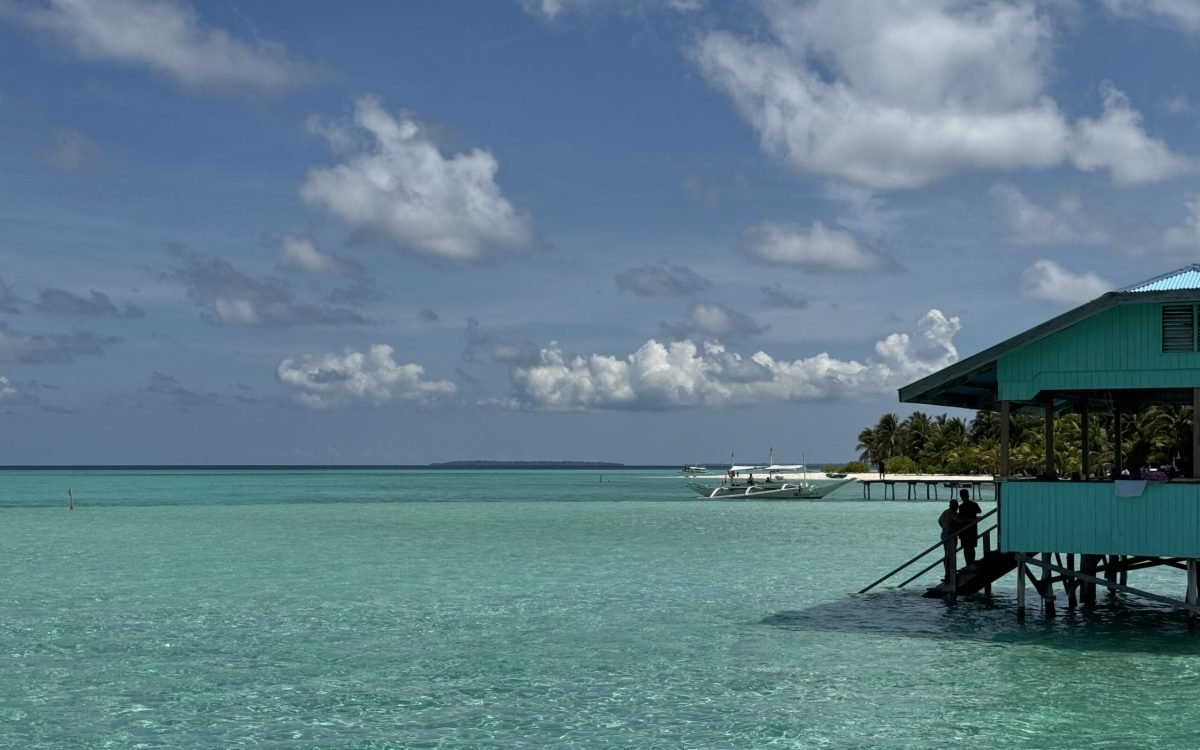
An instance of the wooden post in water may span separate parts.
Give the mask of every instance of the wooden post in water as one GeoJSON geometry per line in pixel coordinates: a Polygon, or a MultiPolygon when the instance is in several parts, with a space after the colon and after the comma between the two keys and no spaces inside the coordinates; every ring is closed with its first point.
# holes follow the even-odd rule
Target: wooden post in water
{"type": "MultiPolygon", "coordinates": [[[[1188,559],[1186,563],[1187,573],[1187,582],[1186,601],[1190,604],[1200,604],[1200,580],[1198,580],[1198,567],[1196,559],[1188,559]]],[[[1189,628],[1195,626],[1196,617],[1194,613],[1190,612],[1188,613],[1189,628]]]]}
{"type": "Polygon", "coordinates": [[[1026,567],[1024,563],[1019,561],[1017,565],[1017,616],[1019,620],[1024,620],[1026,612],[1026,567]]]}
{"type": "MultiPolygon", "coordinates": [[[[1049,567],[1042,567],[1041,580],[1041,591],[1043,599],[1044,613],[1046,617],[1055,617],[1055,598],[1053,587],[1050,583],[1050,571],[1049,567]]],[[[1042,563],[1051,564],[1051,553],[1047,552],[1042,552],[1042,563]]]]}
{"type": "Polygon", "coordinates": [[[1123,555],[1119,555],[1117,558],[1122,566],[1119,572],[1118,582],[1122,585],[1128,585],[1128,568],[1125,566],[1127,562],[1127,556],[1123,555]]]}
{"type": "MultiPolygon", "coordinates": [[[[1085,580],[1082,584],[1082,594],[1081,598],[1082,604],[1086,607],[1094,606],[1096,602],[1096,584],[1085,580]]],[[[1084,554],[1081,558],[1081,572],[1095,577],[1098,561],[1098,556],[1093,554],[1084,554]]]]}
{"type": "MultiPolygon", "coordinates": [[[[991,551],[991,532],[990,530],[984,533],[983,540],[983,559],[987,558],[991,551]]],[[[992,592],[992,585],[990,579],[984,585],[984,594],[987,596],[991,596],[992,592]]]]}
{"type": "MultiPolygon", "coordinates": [[[[1075,610],[1078,604],[1076,592],[1078,585],[1078,580],[1071,575],[1063,581],[1067,596],[1067,605],[1069,610],[1075,610]]],[[[1074,573],[1075,568],[1075,557],[1074,553],[1068,553],[1066,557],[1066,568],[1074,573]]]]}

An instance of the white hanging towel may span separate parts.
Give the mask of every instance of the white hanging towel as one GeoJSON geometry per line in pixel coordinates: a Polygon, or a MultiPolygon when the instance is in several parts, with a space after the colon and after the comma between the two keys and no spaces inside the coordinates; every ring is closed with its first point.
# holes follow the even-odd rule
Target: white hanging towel
{"type": "Polygon", "coordinates": [[[1148,483],[1146,480],[1114,480],[1114,495],[1117,497],[1141,497],[1148,483]]]}

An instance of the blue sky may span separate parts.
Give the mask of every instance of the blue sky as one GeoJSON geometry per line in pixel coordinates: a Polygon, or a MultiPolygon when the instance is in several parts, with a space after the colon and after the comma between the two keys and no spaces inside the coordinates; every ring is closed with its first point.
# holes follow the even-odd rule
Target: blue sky
{"type": "Polygon", "coordinates": [[[417,463],[457,459],[584,459],[668,464],[774,454],[784,460],[849,460],[857,431],[897,405],[896,388],[1107,291],[1200,260],[1200,95],[1193,78],[1200,38],[1200,4],[1191,0],[810,0],[552,0],[354,4],[121,0],[0,0],[0,446],[6,463],[417,463]]]}

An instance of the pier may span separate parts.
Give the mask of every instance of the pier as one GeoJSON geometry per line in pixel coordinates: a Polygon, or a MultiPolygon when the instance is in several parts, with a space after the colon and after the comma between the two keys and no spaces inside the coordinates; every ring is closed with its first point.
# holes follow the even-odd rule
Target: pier
{"type": "Polygon", "coordinates": [[[896,486],[903,485],[906,490],[905,500],[921,500],[919,489],[924,488],[924,500],[939,500],[939,487],[948,489],[947,499],[956,498],[960,489],[968,489],[973,500],[980,499],[983,484],[995,484],[995,479],[975,476],[902,475],[898,478],[868,479],[859,479],[862,489],[863,500],[873,500],[873,488],[882,489],[882,500],[898,500],[896,486]]]}

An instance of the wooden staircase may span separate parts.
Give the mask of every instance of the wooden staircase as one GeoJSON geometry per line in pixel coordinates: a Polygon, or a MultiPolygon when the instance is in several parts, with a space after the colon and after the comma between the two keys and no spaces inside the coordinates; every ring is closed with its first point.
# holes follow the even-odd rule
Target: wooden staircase
{"type": "Polygon", "coordinates": [[[989,551],[973,563],[959,569],[954,580],[958,587],[952,592],[950,581],[943,581],[935,586],[928,588],[924,595],[928,598],[945,598],[953,594],[957,596],[965,596],[982,591],[992,583],[1016,569],[1017,561],[1014,553],[995,551],[989,551]]]}

